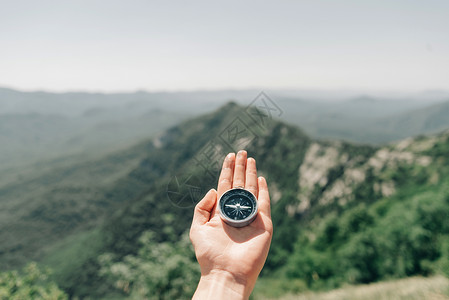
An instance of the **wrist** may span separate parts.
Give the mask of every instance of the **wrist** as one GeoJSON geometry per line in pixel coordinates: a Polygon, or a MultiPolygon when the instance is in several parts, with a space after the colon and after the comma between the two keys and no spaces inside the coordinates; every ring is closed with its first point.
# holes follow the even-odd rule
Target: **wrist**
{"type": "Polygon", "coordinates": [[[221,270],[211,270],[208,274],[202,275],[196,291],[192,299],[248,299],[251,293],[253,286],[248,283],[246,279],[238,278],[232,274],[227,271],[221,270]]]}

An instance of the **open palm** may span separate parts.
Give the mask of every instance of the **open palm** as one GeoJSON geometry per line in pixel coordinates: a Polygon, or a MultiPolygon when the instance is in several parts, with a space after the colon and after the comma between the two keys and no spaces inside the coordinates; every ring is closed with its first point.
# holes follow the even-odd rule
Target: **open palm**
{"type": "Polygon", "coordinates": [[[195,249],[196,255],[201,268],[202,276],[214,273],[226,273],[242,284],[253,287],[267,257],[273,230],[270,213],[270,202],[267,184],[263,177],[257,177],[256,161],[251,158],[247,159],[246,151],[240,151],[236,157],[234,153],[230,153],[224,160],[218,184],[218,189],[209,191],[196,207],[190,233],[190,237],[195,249]],[[257,196],[259,212],[255,220],[247,226],[240,228],[236,228],[228,225],[221,220],[216,208],[218,199],[225,191],[237,187],[243,187],[257,196]]]}

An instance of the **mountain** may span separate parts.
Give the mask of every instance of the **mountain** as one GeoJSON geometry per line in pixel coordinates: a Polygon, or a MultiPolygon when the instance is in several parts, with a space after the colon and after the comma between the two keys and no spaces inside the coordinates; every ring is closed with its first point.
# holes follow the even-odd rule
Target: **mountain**
{"type": "Polygon", "coordinates": [[[414,135],[423,134],[433,134],[449,128],[449,118],[447,117],[449,113],[449,100],[441,103],[418,109],[413,110],[409,112],[396,115],[380,119],[378,123],[386,131],[397,133],[398,138],[403,138],[414,135]]]}
{"type": "Polygon", "coordinates": [[[380,99],[366,96],[362,96],[345,101],[335,102],[321,102],[313,103],[305,101],[296,102],[292,99],[288,100],[284,99],[279,100],[280,106],[286,109],[283,120],[301,127],[305,132],[314,137],[324,139],[343,140],[361,143],[367,143],[377,145],[395,141],[420,134],[435,133],[449,128],[449,122],[445,115],[449,112],[447,99],[442,99],[436,103],[432,101],[405,99],[380,99]]]}
{"type": "MultiPolygon", "coordinates": [[[[93,153],[103,155],[119,149],[128,147],[135,143],[158,133],[190,117],[212,110],[220,105],[218,101],[235,94],[231,91],[215,92],[156,93],[141,92],[108,94],[80,92],[54,93],[40,91],[36,92],[24,92],[0,87],[0,146],[0,171],[21,169],[32,163],[52,160],[70,155],[87,155],[91,157],[93,153]]],[[[246,92],[241,92],[237,94],[241,96],[246,92]]]]}
{"type": "MultiPolygon", "coordinates": [[[[130,145],[168,128],[183,120],[209,112],[217,108],[229,99],[234,99],[243,106],[257,99],[260,92],[255,90],[192,91],[192,92],[153,93],[141,91],[130,93],[96,93],[78,92],[56,93],[39,91],[35,92],[24,92],[0,87],[0,170],[23,168],[28,164],[69,155],[104,154],[130,145]]],[[[270,92],[270,96],[282,109],[280,116],[283,120],[300,127],[312,137],[336,140],[340,139],[361,143],[380,144],[411,136],[430,132],[418,125],[408,126],[405,119],[413,120],[429,114],[435,104],[447,99],[447,93],[436,91],[406,95],[388,94],[361,94],[345,92],[301,91],[275,90],[270,92]]],[[[436,129],[448,128],[442,116],[437,118],[442,120],[436,129]]]]}
{"type": "Polygon", "coordinates": [[[154,268],[166,269],[165,259],[181,256],[193,263],[182,261],[184,269],[165,273],[170,279],[147,276],[161,282],[159,298],[168,297],[174,288],[173,284],[193,268],[189,278],[195,279],[194,258],[182,241],[189,228],[194,205],[208,189],[215,186],[221,161],[226,153],[244,148],[257,160],[259,171],[268,179],[272,201],[272,214],[275,230],[270,254],[262,275],[274,289],[280,289],[275,278],[280,278],[291,284],[281,285],[284,292],[293,291],[298,284],[313,288],[330,288],[346,283],[367,283],[387,278],[438,273],[449,265],[449,229],[446,221],[449,214],[449,167],[447,155],[449,148],[449,131],[427,137],[409,138],[398,143],[380,147],[313,139],[298,128],[276,120],[252,106],[243,107],[231,102],[215,111],[172,127],[159,136],[100,160],[66,166],[40,174],[37,170],[34,179],[0,186],[2,238],[7,240],[0,250],[0,260],[3,266],[18,267],[31,258],[54,268],[54,278],[63,289],[73,296],[101,298],[110,292],[119,297],[126,296],[141,277],[126,277],[116,270],[139,270],[133,262],[154,259],[154,268]],[[117,290],[116,282],[128,282],[117,290]],[[178,255],[164,256],[164,252],[178,255]],[[150,231],[151,239],[144,237],[150,231]]]}
{"type": "Polygon", "coordinates": [[[97,226],[104,215],[112,208],[123,200],[122,195],[109,194],[105,192],[114,193],[116,180],[126,175],[129,170],[138,165],[146,150],[147,145],[140,144],[123,152],[112,154],[94,161],[81,162],[77,159],[66,161],[64,165],[59,162],[54,162],[54,166],[44,166],[38,165],[30,167],[26,174],[11,178],[0,186],[0,239],[4,242],[0,243],[0,265],[2,269],[9,269],[25,263],[30,260],[35,260],[41,258],[46,248],[63,238],[97,226]]]}
{"type": "Polygon", "coordinates": [[[202,91],[180,92],[149,92],[143,91],[116,93],[70,92],[62,92],[58,93],[42,91],[22,91],[0,87],[0,115],[7,114],[28,114],[32,113],[41,114],[61,115],[69,117],[79,116],[89,111],[94,110],[106,112],[111,111],[116,114],[125,113],[134,115],[152,109],[160,109],[165,111],[194,113],[196,112],[203,113],[219,107],[223,101],[230,99],[239,99],[242,101],[250,101],[261,91],[257,90],[240,90],[202,91]]]}
{"type": "Polygon", "coordinates": [[[125,110],[120,113],[109,110],[104,111],[92,110],[85,112],[82,116],[72,117],[54,114],[54,115],[34,113],[24,114],[10,114],[0,115],[0,165],[0,171],[8,169],[17,169],[36,162],[49,161],[69,155],[82,154],[91,156],[95,154],[105,155],[121,148],[125,148],[143,139],[157,134],[192,115],[184,112],[172,112],[155,109],[134,114],[125,110]]]}

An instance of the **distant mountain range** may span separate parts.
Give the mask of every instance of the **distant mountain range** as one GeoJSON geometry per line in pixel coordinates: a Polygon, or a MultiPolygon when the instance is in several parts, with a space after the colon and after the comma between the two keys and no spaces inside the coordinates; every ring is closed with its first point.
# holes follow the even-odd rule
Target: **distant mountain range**
{"type": "Polygon", "coordinates": [[[315,137],[325,139],[341,139],[358,143],[381,144],[399,140],[408,137],[423,134],[434,133],[449,128],[449,120],[446,116],[449,112],[449,97],[437,102],[420,100],[389,100],[363,97],[334,103],[316,103],[289,101],[279,100],[286,112],[282,119],[301,127],[309,134],[315,137]]]}
{"type": "MultiPolygon", "coordinates": [[[[101,154],[126,147],[140,140],[156,134],[185,119],[212,111],[230,99],[246,106],[261,92],[254,90],[236,90],[165,93],[153,93],[143,92],[111,94],[73,92],[67,93],[23,92],[0,87],[0,170],[9,170],[32,163],[69,155],[86,155],[101,154]]],[[[293,91],[274,91],[268,95],[283,110],[279,119],[301,127],[310,136],[323,139],[341,139],[358,143],[381,144],[412,136],[436,132],[449,127],[448,108],[449,94],[438,91],[405,95],[355,96],[358,94],[345,92],[293,91]]]]}

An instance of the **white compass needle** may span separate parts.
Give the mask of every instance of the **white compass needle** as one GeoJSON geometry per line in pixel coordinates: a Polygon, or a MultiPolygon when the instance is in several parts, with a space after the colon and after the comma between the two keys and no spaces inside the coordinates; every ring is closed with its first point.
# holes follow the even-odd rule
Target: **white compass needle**
{"type": "Polygon", "coordinates": [[[229,204],[225,204],[226,207],[236,208],[235,209],[238,207],[235,205],[229,204]]]}

